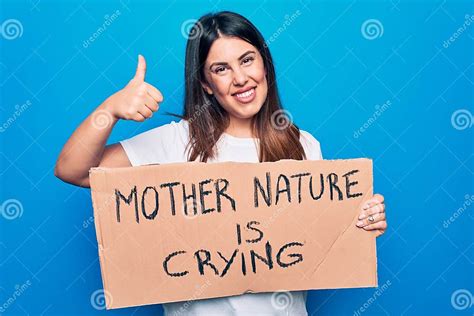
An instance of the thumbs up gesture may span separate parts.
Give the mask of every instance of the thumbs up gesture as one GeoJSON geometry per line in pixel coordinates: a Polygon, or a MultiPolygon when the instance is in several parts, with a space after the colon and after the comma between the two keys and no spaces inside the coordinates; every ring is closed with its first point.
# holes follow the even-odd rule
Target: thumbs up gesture
{"type": "Polygon", "coordinates": [[[124,88],[111,96],[106,101],[109,105],[110,112],[115,118],[119,119],[132,120],[141,122],[152,116],[159,108],[159,103],[163,102],[163,97],[160,91],[153,86],[145,82],[146,66],[145,58],[140,54],[138,57],[138,63],[135,75],[124,88]]]}

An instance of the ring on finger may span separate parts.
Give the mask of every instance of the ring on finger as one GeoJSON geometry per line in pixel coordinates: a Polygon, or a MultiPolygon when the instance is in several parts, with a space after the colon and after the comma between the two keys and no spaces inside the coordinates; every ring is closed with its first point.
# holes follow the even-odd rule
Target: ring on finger
{"type": "Polygon", "coordinates": [[[371,216],[368,216],[368,221],[372,223],[376,220],[374,219],[373,215],[369,215],[371,216]]]}

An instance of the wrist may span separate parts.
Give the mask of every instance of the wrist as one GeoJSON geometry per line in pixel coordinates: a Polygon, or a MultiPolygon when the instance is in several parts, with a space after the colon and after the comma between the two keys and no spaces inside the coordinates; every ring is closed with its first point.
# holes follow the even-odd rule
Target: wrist
{"type": "Polygon", "coordinates": [[[104,111],[111,115],[112,120],[113,118],[113,123],[116,123],[119,119],[116,114],[114,110],[113,100],[109,97],[100,105],[98,110],[104,111]]]}

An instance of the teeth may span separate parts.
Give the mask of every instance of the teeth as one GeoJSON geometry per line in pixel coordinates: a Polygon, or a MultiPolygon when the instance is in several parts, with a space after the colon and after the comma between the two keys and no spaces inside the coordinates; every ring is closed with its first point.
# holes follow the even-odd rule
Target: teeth
{"type": "Polygon", "coordinates": [[[249,96],[253,94],[254,93],[254,89],[252,87],[252,89],[247,91],[243,93],[238,94],[235,96],[242,98],[248,97],[249,96]]]}

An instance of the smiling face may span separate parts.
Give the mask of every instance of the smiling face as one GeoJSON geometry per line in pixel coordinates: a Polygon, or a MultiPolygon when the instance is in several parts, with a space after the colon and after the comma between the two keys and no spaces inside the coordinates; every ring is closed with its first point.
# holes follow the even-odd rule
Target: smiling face
{"type": "Polygon", "coordinates": [[[250,119],[259,112],[267,96],[268,89],[264,64],[261,54],[258,51],[253,45],[239,38],[233,37],[221,37],[213,42],[209,51],[204,67],[204,76],[206,81],[201,84],[208,94],[213,94],[219,103],[227,112],[231,119],[250,119]]]}

